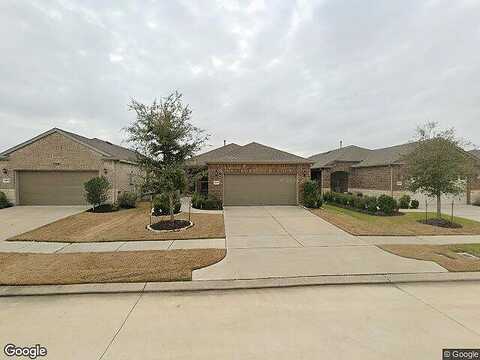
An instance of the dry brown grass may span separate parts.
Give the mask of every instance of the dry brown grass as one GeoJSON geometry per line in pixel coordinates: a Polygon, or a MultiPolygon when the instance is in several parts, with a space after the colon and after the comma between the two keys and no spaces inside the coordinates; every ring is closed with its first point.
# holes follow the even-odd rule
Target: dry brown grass
{"type": "Polygon", "coordinates": [[[462,245],[381,245],[380,248],[393,254],[408,258],[431,261],[435,262],[449,271],[454,272],[459,272],[480,271],[480,260],[467,257],[458,253],[467,250],[471,244],[462,245]]]}
{"type": "MultiPolygon", "coordinates": [[[[176,240],[187,239],[220,238],[225,237],[223,214],[213,214],[191,213],[191,221],[195,224],[190,228],[182,231],[165,233],[156,233],[146,229],[150,219],[148,213],[148,205],[142,203],[138,208],[109,213],[95,213],[85,212],[62,219],[34,230],[14,237],[8,240],[23,241],[72,242],[93,242],[153,240],[176,240]]],[[[188,213],[181,213],[176,215],[176,219],[188,219],[188,213]]]]}
{"type": "MultiPolygon", "coordinates": [[[[320,209],[311,210],[314,214],[348,232],[357,236],[404,236],[427,235],[475,235],[480,234],[480,222],[462,218],[455,217],[454,222],[461,224],[462,228],[444,228],[421,223],[417,221],[424,219],[425,214],[420,212],[408,212],[400,216],[376,216],[363,213],[330,205],[325,205],[320,209]]],[[[432,218],[435,214],[429,214],[432,218]]]]}
{"type": "Polygon", "coordinates": [[[211,265],[223,259],[226,253],[226,249],[190,249],[187,250],[151,251],[80,253],[50,254],[26,253],[0,253],[0,285],[47,285],[93,283],[136,282],[181,281],[191,280],[193,270],[211,265]]]}

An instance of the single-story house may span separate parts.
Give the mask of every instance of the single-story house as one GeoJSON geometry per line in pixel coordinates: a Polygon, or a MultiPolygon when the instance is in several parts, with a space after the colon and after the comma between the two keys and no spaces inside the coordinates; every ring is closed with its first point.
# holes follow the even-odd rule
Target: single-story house
{"type": "MultiPolygon", "coordinates": [[[[323,192],[327,191],[344,192],[360,192],[366,195],[374,195],[387,194],[398,198],[405,193],[421,201],[425,201],[425,196],[409,193],[406,189],[406,167],[402,158],[416,147],[416,143],[412,142],[395,146],[371,150],[353,145],[314,155],[308,158],[313,161],[311,178],[317,181],[323,192]]],[[[458,202],[469,203],[480,194],[480,178],[476,175],[473,179],[469,179],[465,194],[454,199],[458,202]]]]}
{"type": "Polygon", "coordinates": [[[226,205],[297,205],[303,201],[303,184],[310,179],[310,168],[312,161],[296,155],[266,146],[258,143],[253,142],[246,145],[229,144],[224,146],[194,157],[187,162],[188,167],[202,168],[208,171],[201,190],[217,197],[226,205]]]}
{"type": "Polygon", "coordinates": [[[103,175],[109,179],[112,187],[109,202],[115,202],[119,194],[124,191],[137,191],[137,184],[139,172],[136,153],[130,149],[95,138],[87,138],[58,128],[54,128],[31,139],[0,153],[0,191],[4,192],[11,201],[18,205],[80,205],[86,203],[84,196],[84,183],[94,177],[103,175]]]}

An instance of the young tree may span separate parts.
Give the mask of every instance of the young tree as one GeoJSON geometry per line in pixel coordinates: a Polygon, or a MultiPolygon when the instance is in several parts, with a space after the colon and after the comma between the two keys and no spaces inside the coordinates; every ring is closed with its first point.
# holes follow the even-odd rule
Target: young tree
{"type": "Polygon", "coordinates": [[[184,190],[186,182],[183,169],[186,159],[194,155],[205,143],[209,137],[203,130],[191,124],[192,111],[188,105],[184,105],[182,101],[182,94],[175,92],[159,101],[155,100],[152,105],[146,105],[132,100],[128,110],[136,112],[136,121],[126,128],[128,140],[134,147],[138,155],[138,163],[145,173],[144,190],[155,193],[169,193],[171,221],[173,221],[174,206],[173,197],[175,192],[184,190]]]}
{"type": "Polygon", "coordinates": [[[87,202],[93,206],[93,212],[95,212],[95,208],[106,202],[108,199],[108,191],[112,188],[107,178],[103,176],[95,177],[84,183],[85,195],[87,202]]]}
{"type": "Polygon", "coordinates": [[[417,128],[417,133],[418,139],[416,148],[404,157],[407,167],[408,189],[413,192],[419,191],[431,197],[436,197],[437,201],[437,217],[441,219],[441,198],[442,194],[451,195],[458,195],[464,191],[466,182],[473,170],[473,163],[470,157],[462,148],[467,143],[456,137],[454,129],[438,130],[436,122],[428,122],[423,126],[417,128]]]}

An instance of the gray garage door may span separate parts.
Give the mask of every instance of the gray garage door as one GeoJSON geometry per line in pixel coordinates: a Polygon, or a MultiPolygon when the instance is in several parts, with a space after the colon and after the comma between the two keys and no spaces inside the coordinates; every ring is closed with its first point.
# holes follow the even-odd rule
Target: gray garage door
{"type": "Polygon", "coordinates": [[[93,177],[98,176],[98,171],[19,171],[18,177],[19,201],[20,205],[82,205],[86,203],[84,197],[84,183],[93,177]]]}
{"type": "Polygon", "coordinates": [[[226,175],[224,181],[224,205],[296,205],[296,175],[226,175]]]}

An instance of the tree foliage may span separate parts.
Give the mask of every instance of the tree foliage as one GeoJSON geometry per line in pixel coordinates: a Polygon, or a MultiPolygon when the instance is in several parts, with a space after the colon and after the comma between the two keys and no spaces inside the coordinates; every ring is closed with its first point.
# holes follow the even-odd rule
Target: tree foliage
{"type": "Polygon", "coordinates": [[[93,206],[94,212],[96,207],[105,203],[108,199],[108,193],[111,188],[111,185],[107,178],[103,176],[95,177],[84,183],[85,195],[87,202],[93,206]]]}
{"type": "Polygon", "coordinates": [[[435,122],[430,122],[421,127],[417,128],[417,145],[413,151],[404,156],[404,160],[407,166],[407,175],[408,179],[407,184],[409,190],[413,192],[422,192],[428,196],[437,198],[437,216],[441,218],[441,195],[458,195],[464,191],[467,178],[472,175],[473,167],[473,162],[470,156],[461,148],[466,145],[465,141],[456,137],[454,129],[439,130],[435,122]]]}
{"type": "Polygon", "coordinates": [[[186,177],[183,168],[186,160],[200,150],[210,136],[202,130],[191,123],[192,111],[188,105],[184,105],[182,101],[182,94],[175,92],[159,101],[155,100],[151,106],[132,100],[128,108],[136,113],[136,120],[126,128],[128,135],[128,140],[134,147],[137,153],[139,165],[144,170],[145,176],[142,191],[157,194],[165,193],[169,197],[170,211],[170,219],[174,221],[175,196],[186,189],[186,177]]]}

